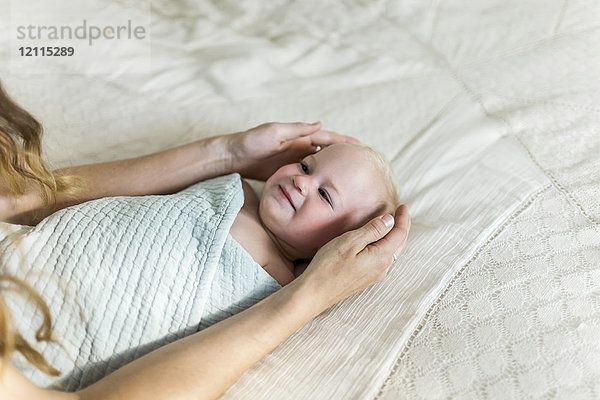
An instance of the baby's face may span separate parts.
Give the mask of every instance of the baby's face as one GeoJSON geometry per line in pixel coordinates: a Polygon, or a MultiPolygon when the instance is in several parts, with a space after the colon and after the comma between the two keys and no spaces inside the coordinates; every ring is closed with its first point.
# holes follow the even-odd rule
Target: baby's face
{"type": "Polygon", "coordinates": [[[264,225],[278,238],[307,256],[312,257],[318,248],[342,233],[356,228],[358,223],[375,211],[373,207],[384,198],[383,180],[374,168],[360,147],[346,144],[337,144],[326,147],[316,154],[309,155],[300,162],[286,165],[278,169],[265,183],[259,205],[259,215],[264,225]]]}

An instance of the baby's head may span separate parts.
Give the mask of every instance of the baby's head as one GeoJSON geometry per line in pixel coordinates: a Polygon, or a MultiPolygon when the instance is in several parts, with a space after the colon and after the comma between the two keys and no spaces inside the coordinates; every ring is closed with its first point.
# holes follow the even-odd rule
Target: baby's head
{"type": "Polygon", "coordinates": [[[288,254],[295,259],[312,258],[318,249],[332,239],[350,230],[356,229],[378,215],[389,213],[393,214],[398,203],[395,179],[388,162],[380,153],[366,146],[343,143],[327,146],[317,153],[309,155],[299,162],[281,167],[265,182],[259,206],[259,215],[262,222],[288,254]]]}

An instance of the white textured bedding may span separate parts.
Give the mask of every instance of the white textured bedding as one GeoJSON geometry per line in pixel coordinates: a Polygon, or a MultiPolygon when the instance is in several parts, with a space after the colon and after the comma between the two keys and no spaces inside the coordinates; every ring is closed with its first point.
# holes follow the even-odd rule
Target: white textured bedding
{"type": "MultiPolygon", "coordinates": [[[[46,124],[45,152],[55,167],[121,158],[148,153],[199,137],[245,129],[265,121],[321,120],[328,129],[350,134],[383,151],[392,161],[401,184],[401,199],[408,204],[414,222],[407,249],[383,282],[335,306],[314,319],[250,370],[223,396],[229,399],[293,399],[582,398],[600,398],[600,176],[600,53],[600,3],[590,0],[466,1],[404,1],[202,2],[170,0],[152,3],[152,73],[143,75],[9,75],[7,65],[0,65],[0,78],[14,96],[46,124]]],[[[104,3],[132,3],[91,0],[98,12],[116,12],[104,3]]],[[[0,13],[2,40],[8,35],[7,13],[0,13]]],[[[6,47],[0,47],[0,58],[7,59],[6,47]]]]}

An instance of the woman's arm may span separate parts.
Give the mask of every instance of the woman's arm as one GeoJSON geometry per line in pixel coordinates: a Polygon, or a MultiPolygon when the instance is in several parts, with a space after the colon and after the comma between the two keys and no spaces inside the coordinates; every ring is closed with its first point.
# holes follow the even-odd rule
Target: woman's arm
{"type": "Polygon", "coordinates": [[[80,399],[104,399],[108,400],[125,399],[214,399],[221,395],[249,368],[307,322],[316,316],[325,308],[312,300],[310,287],[296,280],[250,308],[202,331],[161,348],[127,365],[78,393],[80,399]]]}
{"type": "Polygon", "coordinates": [[[318,303],[309,286],[299,278],[288,285],[246,310],[197,333],[158,349],[130,363],[83,390],[75,393],[65,393],[38,388],[17,371],[9,365],[4,365],[0,373],[0,398],[9,400],[69,400],[192,399],[196,400],[215,399],[224,392],[249,368],[304,324],[324,310],[326,303],[318,303]]]}
{"type": "Polygon", "coordinates": [[[225,136],[218,136],[204,139],[156,153],[129,159],[64,168],[53,172],[59,175],[76,175],[80,177],[84,186],[78,195],[66,195],[60,192],[56,193],[56,202],[45,206],[39,193],[33,190],[27,194],[17,199],[0,199],[5,203],[0,203],[0,220],[25,225],[35,225],[47,216],[63,208],[83,202],[108,196],[159,194],[168,194],[176,192],[196,182],[232,172],[232,161],[225,136]]]}
{"type": "MultiPolygon", "coordinates": [[[[65,168],[53,171],[58,174],[73,175],[80,176],[85,181],[86,189],[84,201],[109,196],[117,196],[124,195],[131,196],[153,194],[171,194],[183,189],[197,182],[233,172],[231,158],[228,152],[225,136],[217,136],[199,140],[159,152],[129,159],[86,165],[65,168]]],[[[67,202],[72,201],[68,199],[61,199],[67,202]]]]}
{"type": "Polygon", "coordinates": [[[200,400],[217,398],[224,392],[249,368],[299,328],[322,311],[324,306],[312,302],[310,288],[296,280],[250,308],[204,330],[158,349],[123,367],[83,390],[73,394],[42,390],[34,385],[12,367],[5,368],[0,385],[0,399],[72,400],[189,399],[200,400]]]}

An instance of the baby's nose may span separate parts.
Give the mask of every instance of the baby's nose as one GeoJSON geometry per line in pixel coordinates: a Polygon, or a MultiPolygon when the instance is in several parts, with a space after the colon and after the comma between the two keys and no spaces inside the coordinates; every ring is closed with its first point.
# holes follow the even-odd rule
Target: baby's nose
{"type": "Polygon", "coordinates": [[[304,175],[298,175],[293,178],[294,184],[301,193],[301,194],[306,195],[308,188],[310,184],[310,179],[308,176],[304,175]]]}

